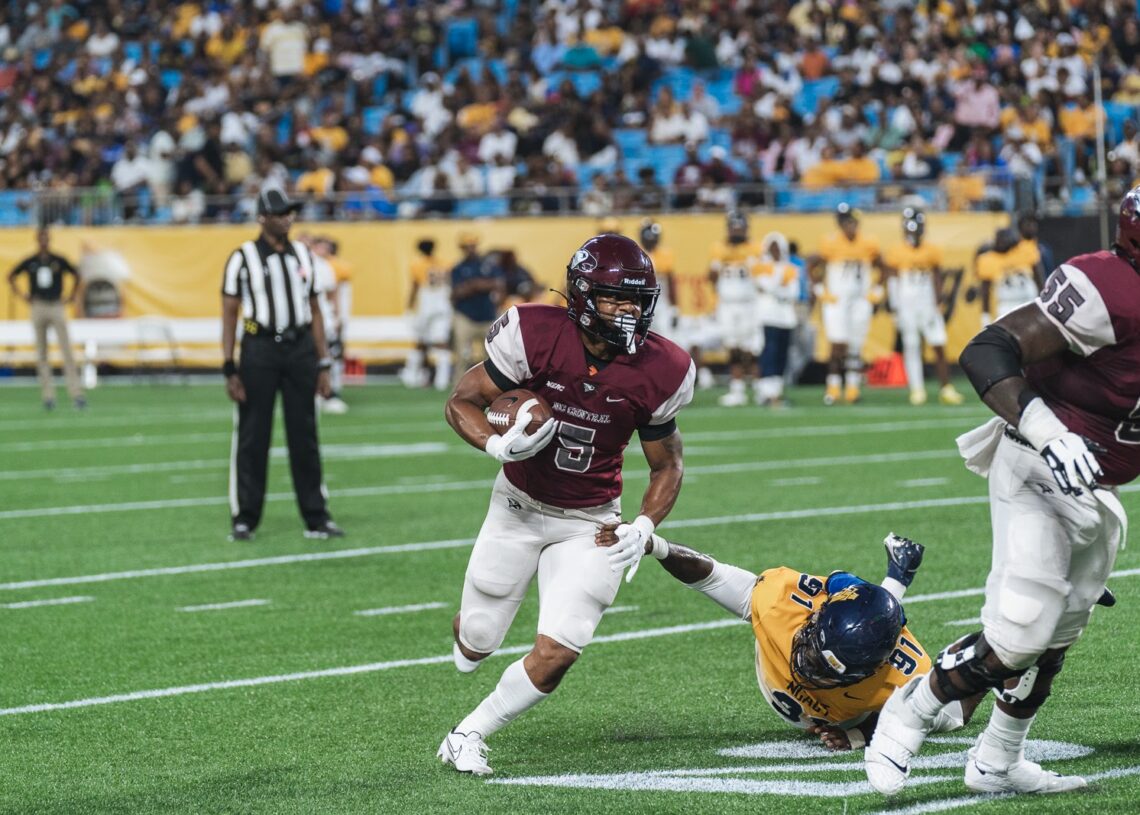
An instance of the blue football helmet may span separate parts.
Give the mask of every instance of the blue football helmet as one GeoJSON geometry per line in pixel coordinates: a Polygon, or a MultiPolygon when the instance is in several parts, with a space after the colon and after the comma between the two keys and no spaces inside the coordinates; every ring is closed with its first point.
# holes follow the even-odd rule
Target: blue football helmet
{"type": "Polygon", "coordinates": [[[794,635],[791,653],[791,667],[795,676],[807,686],[818,689],[826,689],[853,685],[874,674],[886,661],[895,648],[905,622],[902,606],[892,594],[880,586],[855,580],[837,591],[833,591],[825,602],[794,635]]]}

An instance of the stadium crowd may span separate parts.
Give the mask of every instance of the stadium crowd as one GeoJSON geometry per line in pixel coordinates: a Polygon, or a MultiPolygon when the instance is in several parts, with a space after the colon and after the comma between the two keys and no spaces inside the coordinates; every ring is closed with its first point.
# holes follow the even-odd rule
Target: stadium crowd
{"type": "Polygon", "coordinates": [[[161,3],[154,0],[41,0],[0,6],[0,191],[41,194],[47,220],[126,218],[189,222],[250,219],[259,188],[274,184],[306,199],[312,214],[346,218],[580,210],[597,215],[614,211],[766,204],[811,206],[814,198],[790,200],[778,190],[829,191],[840,185],[873,185],[884,182],[929,188],[951,209],[1063,201],[1087,191],[1097,172],[1097,118],[1107,125],[1109,179],[1125,190],[1139,174],[1140,140],[1131,118],[1140,99],[1140,22],[1135,1],[973,0],[855,2],[727,0],[460,0],[436,3],[359,0],[270,0],[161,3]],[[992,200],[1002,183],[1020,191],[1016,202],[992,200]],[[1092,101],[1098,76],[1104,104],[1092,101]]]}

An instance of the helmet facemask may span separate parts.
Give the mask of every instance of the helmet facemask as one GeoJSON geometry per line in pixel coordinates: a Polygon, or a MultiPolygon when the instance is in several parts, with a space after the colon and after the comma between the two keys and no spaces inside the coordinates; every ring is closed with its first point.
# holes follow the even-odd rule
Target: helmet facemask
{"type": "Polygon", "coordinates": [[[569,282],[571,316],[585,332],[628,354],[636,353],[648,333],[660,291],[659,286],[645,287],[616,287],[597,285],[582,275],[572,276],[569,282]],[[634,300],[640,309],[640,314],[623,313],[611,317],[603,315],[597,307],[597,298],[606,296],[634,300]],[[576,304],[581,304],[581,312],[576,314],[576,304]]]}
{"type": "Polygon", "coordinates": [[[812,615],[793,637],[790,662],[793,675],[810,688],[822,690],[854,685],[872,675],[876,669],[860,669],[850,668],[830,649],[826,647],[822,640],[822,630],[818,622],[822,609],[812,615]]]}

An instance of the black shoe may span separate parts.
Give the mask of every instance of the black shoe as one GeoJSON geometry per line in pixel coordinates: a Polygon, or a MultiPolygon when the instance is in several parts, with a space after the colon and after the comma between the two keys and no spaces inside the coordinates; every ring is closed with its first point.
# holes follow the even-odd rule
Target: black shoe
{"type": "Polygon", "coordinates": [[[54,410],[56,405],[54,399],[48,399],[43,402],[43,406],[45,410],[50,412],[54,410]]]}
{"type": "Polygon", "coordinates": [[[892,532],[883,540],[888,555],[887,574],[906,586],[910,585],[922,561],[924,550],[923,545],[906,538],[896,535],[892,532]]]}
{"type": "Polygon", "coordinates": [[[80,410],[85,410],[88,406],[87,399],[83,396],[79,396],[74,399],[74,405],[75,409],[80,410]]]}
{"type": "Polygon", "coordinates": [[[315,527],[305,530],[304,537],[311,539],[319,539],[340,538],[345,536],[344,530],[337,526],[333,521],[329,520],[315,527]]]}
{"type": "Polygon", "coordinates": [[[1114,593],[1106,587],[1100,598],[1096,601],[1096,605],[1107,607],[1112,607],[1116,605],[1117,599],[1114,593]]]}
{"type": "Polygon", "coordinates": [[[243,523],[236,523],[233,527],[228,539],[232,542],[251,541],[254,537],[253,532],[247,524],[243,523]]]}

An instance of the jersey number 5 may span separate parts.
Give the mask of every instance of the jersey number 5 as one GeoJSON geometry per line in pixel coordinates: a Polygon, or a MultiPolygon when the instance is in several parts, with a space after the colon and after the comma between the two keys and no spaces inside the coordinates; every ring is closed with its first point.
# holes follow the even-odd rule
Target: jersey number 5
{"type": "Polygon", "coordinates": [[[560,470],[576,473],[584,473],[589,469],[594,451],[593,441],[596,433],[595,429],[576,425],[560,420],[556,437],[559,447],[555,454],[555,464],[560,470]]]}

